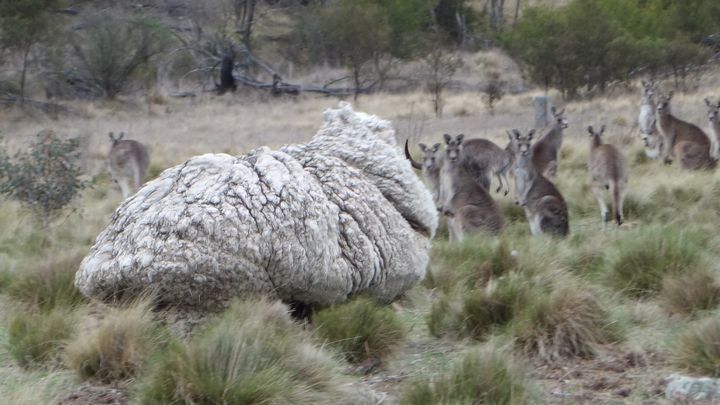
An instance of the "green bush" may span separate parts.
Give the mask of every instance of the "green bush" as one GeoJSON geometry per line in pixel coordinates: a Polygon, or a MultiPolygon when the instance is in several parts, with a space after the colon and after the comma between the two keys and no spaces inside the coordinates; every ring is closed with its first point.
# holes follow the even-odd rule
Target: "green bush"
{"type": "Polygon", "coordinates": [[[532,397],[533,388],[526,372],[517,365],[511,353],[506,350],[490,347],[485,347],[480,349],[473,349],[460,361],[455,366],[450,373],[433,381],[426,377],[421,378],[413,382],[403,395],[400,403],[409,405],[462,404],[491,404],[496,405],[529,403],[532,397]]]}
{"type": "Polygon", "coordinates": [[[77,252],[60,255],[60,257],[52,257],[32,267],[27,268],[21,273],[12,278],[7,288],[7,292],[10,297],[43,310],[49,310],[60,307],[74,307],[86,300],[74,285],[74,277],[85,254],[77,252]]]}
{"type": "Polygon", "coordinates": [[[608,267],[608,275],[610,284],[619,290],[636,297],[645,297],[656,293],[661,289],[663,278],[669,274],[688,274],[705,268],[703,253],[707,245],[705,237],[697,233],[689,232],[670,227],[661,227],[653,226],[629,232],[619,239],[611,250],[613,254],[609,260],[608,267]]]}
{"type": "Polygon", "coordinates": [[[700,270],[687,274],[670,274],[664,277],[662,281],[662,288],[659,294],[659,298],[664,308],[669,312],[675,314],[692,315],[699,311],[710,310],[716,308],[720,302],[720,286],[716,274],[709,270],[700,270]]]}
{"type": "Polygon", "coordinates": [[[720,377],[720,317],[714,315],[710,317],[697,322],[692,325],[683,333],[677,339],[671,350],[671,361],[675,366],[680,367],[692,373],[705,376],[720,377]]]}
{"type": "Polygon", "coordinates": [[[68,367],[76,371],[81,378],[85,379],[94,378],[107,383],[127,379],[138,375],[142,370],[151,354],[157,349],[163,335],[161,327],[153,321],[149,301],[137,301],[126,308],[110,309],[97,326],[90,331],[77,336],[67,347],[65,351],[65,362],[68,367]]]}
{"type": "Polygon", "coordinates": [[[32,367],[55,360],[66,342],[71,336],[74,330],[74,315],[63,308],[45,313],[17,313],[10,318],[8,329],[8,353],[23,367],[32,367]]]}
{"type": "Polygon", "coordinates": [[[351,403],[358,400],[356,392],[350,391],[339,375],[337,362],[327,353],[312,345],[310,335],[290,318],[287,307],[279,303],[270,303],[266,301],[236,302],[225,314],[187,341],[173,343],[154,361],[154,365],[145,377],[139,389],[139,402],[147,404],[166,403],[209,403],[248,404],[271,403],[351,403]]]}
{"type": "Polygon", "coordinates": [[[399,318],[390,308],[378,305],[367,297],[358,297],[349,302],[319,311],[313,318],[318,338],[340,352],[351,362],[359,362],[369,358],[380,358],[391,353],[405,338],[406,329],[399,318]]]}

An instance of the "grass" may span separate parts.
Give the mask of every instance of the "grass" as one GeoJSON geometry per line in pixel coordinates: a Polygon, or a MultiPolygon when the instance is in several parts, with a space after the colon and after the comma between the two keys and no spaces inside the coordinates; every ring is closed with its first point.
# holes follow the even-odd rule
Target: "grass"
{"type": "Polygon", "coordinates": [[[377,304],[367,297],[357,297],[349,302],[318,311],[313,318],[313,322],[316,326],[317,339],[341,352],[350,362],[360,362],[369,358],[382,358],[392,353],[405,338],[406,334],[405,327],[392,309],[377,304]]]}
{"type": "Polygon", "coordinates": [[[155,365],[144,378],[138,396],[141,403],[167,403],[178,402],[201,403],[233,403],[240,404],[263,403],[347,403],[357,399],[358,393],[348,389],[338,371],[339,364],[332,355],[314,345],[310,335],[290,318],[287,307],[281,304],[264,301],[237,302],[218,320],[186,342],[175,342],[155,360],[155,365]]]}
{"type": "Polygon", "coordinates": [[[7,347],[9,353],[20,366],[30,368],[56,363],[63,347],[71,337],[75,329],[76,315],[65,309],[57,309],[49,312],[35,313],[26,313],[18,312],[9,319],[7,347]]]}
{"type": "Polygon", "coordinates": [[[705,236],[699,233],[668,226],[654,226],[636,230],[629,232],[616,242],[613,251],[612,257],[609,262],[608,277],[610,284],[616,289],[624,292],[633,297],[646,297],[657,293],[662,288],[663,280],[666,275],[688,274],[706,269],[706,264],[703,256],[708,243],[705,236]]]}
{"type": "Polygon", "coordinates": [[[401,399],[400,403],[409,405],[438,404],[486,404],[509,405],[530,403],[534,389],[531,384],[527,372],[520,367],[514,357],[508,350],[491,346],[485,346],[480,348],[472,349],[457,363],[447,375],[441,376],[436,380],[421,378],[412,383],[401,399]]]}
{"type": "Polygon", "coordinates": [[[720,285],[718,282],[717,274],[710,270],[705,269],[683,274],[671,274],[664,277],[662,281],[662,287],[658,295],[662,305],[670,314],[693,315],[701,311],[711,310],[717,307],[720,302],[720,285]]]}
{"type": "Polygon", "coordinates": [[[138,375],[143,369],[149,358],[163,341],[164,336],[162,328],[154,321],[151,313],[149,300],[139,300],[124,308],[111,308],[106,310],[104,316],[97,325],[84,333],[78,335],[66,348],[64,355],[67,367],[76,371],[79,376],[84,379],[92,378],[104,382],[114,382],[128,379],[138,375]]]}
{"type": "Polygon", "coordinates": [[[672,348],[671,353],[671,361],[673,365],[691,373],[704,376],[720,377],[720,318],[716,313],[691,325],[684,333],[680,334],[672,348]]]}
{"type": "Polygon", "coordinates": [[[74,286],[74,277],[85,252],[71,252],[47,259],[25,269],[19,274],[13,276],[6,288],[8,295],[17,300],[46,311],[56,308],[65,307],[71,308],[83,302],[84,298],[74,286]]]}

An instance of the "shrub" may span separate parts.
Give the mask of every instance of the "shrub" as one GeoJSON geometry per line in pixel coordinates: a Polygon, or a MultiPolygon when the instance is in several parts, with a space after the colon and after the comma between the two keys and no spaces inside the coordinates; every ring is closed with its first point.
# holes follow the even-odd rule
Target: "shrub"
{"type": "Polygon", "coordinates": [[[615,338],[615,332],[612,328],[608,313],[592,293],[571,284],[560,286],[549,294],[540,294],[536,296],[534,301],[526,305],[521,316],[514,326],[514,333],[517,342],[526,352],[539,355],[542,359],[553,360],[565,357],[588,357],[594,355],[597,344],[609,342],[615,338]]]}
{"type": "Polygon", "coordinates": [[[416,405],[429,404],[524,404],[530,402],[532,388],[526,372],[517,365],[511,353],[505,350],[492,347],[485,347],[480,349],[473,349],[458,363],[448,375],[441,377],[434,383],[427,378],[420,379],[412,383],[401,399],[401,404],[416,405]]]}
{"type": "Polygon", "coordinates": [[[682,368],[690,372],[705,376],[720,377],[720,317],[713,315],[712,317],[699,321],[692,325],[683,333],[678,338],[671,350],[671,360],[674,365],[682,368]]]}
{"type": "Polygon", "coordinates": [[[62,139],[57,136],[54,131],[45,130],[36,135],[36,141],[31,143],[28,151],[19,153],[11,160],[4,152],[0,150],[0,193],[19,202],[34,213],[46,229],[52,216],[68,205],[87,184],[80,179],[82,172],[80,166],[79,138],[62,139]]]}
{"type": "Polygon", "coordinates": [[[672,227],[649,227],[643,229],[627,233],[623,238],[619,239],[615,247],[616,254],[609,261],[609,281],[616,288],[636,297],[644,297],[655,293],[660,290],[664,276],[668,274],[688,274],[704,266],[702,254],[706,243],[704,237],[696,233],[681,231],[672,227]]]}
{"type": "Polygon", "coordinates": [[[48,259],[31,268],[27,268],[24,272],[12,279],[8,286],[7,291],[11,297],[34,306],[42,310],[49,310],[59,307],[73,307],[83,302],[85,299],[74,285],[75,274],[83,257],[83,253],[71,253],[48,259]]]}
{"type": "Polygon", "coordinates": [[[712,309],[717,307],[720,302],[720,287],[716,275],[712,272],[708,270],[700,270],[687,274],[671,274],[664,277],[662,281],[662,288],[659,294],[663,307],[671,313],[687,315],[691,315],[699,311],[712,309]]]}
{"type": "Polygon", "coordinates": [[[31,367],[50,362],[57,357],[66,340],[70,338],[73,332],[74,318],[71,313],[66,310],[56,310],[46,313],[17,313],[10,320],[8,328],[8,351],[21,367],[31,367]]]}
{"type": "Polygon", "coordinates": [[[358,362],[371,357],[380,358],[392,352],[405,339],[406,329],[399,318],[390,308],[378,305],[367,297],[358,297],[349,302],[319,311],[312,320],[317,326],[316,330],[318,338],[335,348],[351,362],[358,362]]]}
{"type": "Polygon", "coordinates": [[[140,403],[235,403],[239,404],[260,403],[351,403],[354,392],[350,392],[338,375],[338,365],[330,355],[312,345],[310,335],[290,318],[287,307],[279,303],[270,303],[266,301],[236,302],[225,314],[187,342],[175,342],[161,354],[140,387],[139,398],[140,403]]]}
{"type": "Polygon", "coordinates": [[[67,347],[65,353],[65,362],[68,367],[76,371],[82,379],[95,378],[104,382],[111,382],[125,379],[135,376],[142,370],[148,359],[161,342],[162,330],[159,325],[154,322],[150,310],[149,300],[135,302],[126,308],[115,308],[108,310],[107,314],[95,328],[78,336],[67,347]]]}

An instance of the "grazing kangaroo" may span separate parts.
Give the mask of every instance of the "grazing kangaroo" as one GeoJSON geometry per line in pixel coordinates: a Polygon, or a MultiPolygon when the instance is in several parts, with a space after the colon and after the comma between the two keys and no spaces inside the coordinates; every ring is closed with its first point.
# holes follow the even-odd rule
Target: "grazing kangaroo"
{"type": "Polygon", "coordinates": [[[464,134],[459,134],[454,137],[448,134],[444,134],[444,138],[446,143],[446,155],[456,156],[470,165],[469,169],[477,175],[476,180],[484,187],[489,190],[491,182],[492,175],[495,175],[499,183],[496,192],[504,188],[506,196],[509,192],[509,181],[507,176],[508,172],[512,166],[512,154],[501,148],[491,141],[481,138],[470,139],[464,141],[464,134]]]}
{"type": "Polygon", "coordinates": [[[711,152],[710,154],[712,158],[717,160],[720,156],[720,101],[716,104],[712,103],[710,99],[705,98],[705,102],[708,108],[708,119],[710,123],[711,143],[711,152]]]}
{"type": "Polygon", "coordinates": [[[420,142],[419,146],[423,154],[422,163],[415,161],[411,156],[408,145],[408,140],[406,140],[405,147],[405,153],[406,157],[414,168],[422,171],[424,182],[432,194],[434,202],[439,211],[441,209],[440,194],[440,173],[443,160],[442,154],[440,150],[441,144],[437,143],[430,148],[420,142]]]}
{"type": "Polygon", "coordinates": [[[124,134],[123,132],[116,138],[111,131],[109,135],[112,142],[112,146],[109,155],[109,169],[112,177],[120,186],[123,198],[126,198],[139,189],[142,184],[148,168],[149,162],[149,155],[146,147],[140,142],[133,140],[123,140],[124,134]]]}
{"type": "MultiPolygon", "coordinates": [[[[457,150],[446,150],[446,155],[442,165],[441,182],[443,203],[442,212],[447,216],[448,228],[450,235],[450,240],[460,242],[466,233],[475,233],[483,231],[496,234],[503,228],[503,218],[499,208],[485,187],[478,182],[477,171],[472,160],[461,158],[462,153],[456,154],[457,150]]],[[[453,139],[453,145],[462,151],[463,137],[459,136],[453,139]]]]}
{"type": "Polygon", "coordinates": [[[658,104],[656,108],[657,120],[657,126],[662,137],[661,152],[661,156],[665,164],[671,164],[675,155],[680,151],[681,164],[683,168],[695,170],[703,168],[708,168],[714,165],[713,160],[710,156],[710,139],[700,128],[695,125],[679,119],[672,114],[670,104],[673,94],[671,90],[667,96],[660,96],[658,104]],[[687,142],[687,144],[679,145],[683,142],[687,142]]]}
{"type": "Polygon", "coordinates": [[[532,156],[532,160],[539,173],[548,177],[555,177],[557,173],[559,156],[559,152],[562,146],[563,134],[563,130],[568,127],[568,122],[564,116],[564,109],[557,113],[554,107],[551,110],[554,120],[554,124],[551,128],[538,142],[533,145],[532,156]]]}
{"type": "Polygon", "coordinates": [[[656,110],[655,98],[654,100],[656,85],[654,82],[647,82],[642,80],[642,102],[639,113],[638,122],[641,138],[644,144],[646,156],[652,159],[657,159],[660,151],[660,136],[657,129],[655,112],[656,110]]]}
{"type": "Polygon", "coordinates": [[[590,152],[588,162],[588,168],[591,188],[600,206],[603,227],[610,221],[609,213],[602,190],[610,190],[615,219],[618,226],[622,224],[624,219],[623,212],[623,204],[627,189],[628,177],[628,166],[622,153],[613,145],[603,143],[601,138],[605,130],[604,124],[599,132],[595,132],[592,126],[587,127],[590,134],[590,152]]]}
{"type": "Polygon", "coordinates": [[[515,155],[515,166],[514,170],[516,191],[516,204],[523,206],[533,235],[546,233],[558,236],[565,236],[569,234],[569,223],[567,206],[562,196],[555,186],[539,171],[533,162],[533,156],[532,139],[535,131],[531,129],[525,137],[518,130],[514,129],[512,133],[508,132],[513,145],[513,151],[515,155]]]}

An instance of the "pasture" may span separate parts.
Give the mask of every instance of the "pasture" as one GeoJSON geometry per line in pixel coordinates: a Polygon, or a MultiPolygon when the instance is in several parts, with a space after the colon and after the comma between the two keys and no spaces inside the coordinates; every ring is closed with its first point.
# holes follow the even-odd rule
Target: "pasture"
{"type": "MultiPolygon", "coordinates": [[[[615,90],[606,96],[563,105],[568,122],[555,183],[569,205],[570,235],[566,238],[532,237],[522,209],[513,205],[512,192],[507,196],[491,191],[504,213],[505,227],[500,236],[476,236],[452,245],[443,230],[434,238],[427,278],[390,308],[402,334],[378,329],[379,339],[393,345],[364,346],[382,361],[357,364],[319,324],[288,325],[283,318],[271,327],[296,332],[299,340],[328,349],[336,367],[318,353],[311,363],[307,385],[335,384],[321,403],[349,387],[374,390],[375,403],[463,402],[466,398],[446,387],[468,384],[487,395],[489,403],[640,403],[665,404],[665,377],[675,372],[719,376],[720,235],[715,231],[720,217],[720,175],[715,171],[689,172],[645,158],[636,125],[641,91],[636,88],[615,90]],[[591,142],[586,127],[605,124],[605,141],[617,145],[629,163],[630,171],[624,226],[602,229],[599,209],[589,186],[586,165],[591,142]]],[[[257,95],[249,97],[162,98],[148,105],[130,99],[72,106],[77,113],[54,121],[42,115],[29,117],[11,110],[0,113],[0,132],[7,149],[17,150],[34,134],[46,128],[83,139],[84,167],[91,185],[47,231],[38,227],[28,213],[10,200],[0,203],[0,393],[12,403],[61,403],[163,402],[154,365],[183,368],[174,362],[164,363],[154,341],[174,341],[161,325],[174,315],[147,314],[140,307],[118,315],[102,304],[69,297],[68,279],[122,200],[119,188],[111,182],[106,166],[110,132],[125,132],[127,138],[140,140],[150,148],[150,178],[194,155],[211,152],[242,154],[262,145],[273,147],[310,140],[319,125],[322,111],[337,104],[337,99],[321,97],[274,98],[257,95]],[[152,360],[150,365],[131,356],[120,374],[93,373],[83,366],[81,346],[92,346],[104,324],[131,325],[136,334],[115,345],[134,344],[131,355],[152,360]],[[45,325],[59,336],[51,337],[55,348],[35,365],[17,361],[19,330],[45,325]]],[[[502,97],[491,116],[477,92],[447,94],[444,116],[436,119],[426,93],[363,95],[353,107],[392,121],[399,147],[409,138],[413,153],[418,156],[417,144],[441,142],[442,133],[488,138],[504,148],[508,141],[504,131],[516,128],[525,131],[533,126],[533,99],[540,91],[502,97]]],[[[698,89],[673,97],[673,114],[708,130],[704,98],[720,96],[720,76],[707,75],[698,89]]],[[[239,303],[209,332],[183,349],[192,354],[216,343],[228,319],[251,319],[239,303]]],[[[250,331],[289,344],[286,332],[250,331]]],[[[301,390],[284,400],[318,400],[301,390]]],[[[331,323],[343,318],[329,314],[324,319],[331,323]]],[[[272,384],[262,386],[271,391],[284,389],[272,384]]],[[[181,325],[193,324],[196,319],[182,319],[181,325]]],[[[559,104],[560,97],[551,92],[549,96],[559,104]]]]}

